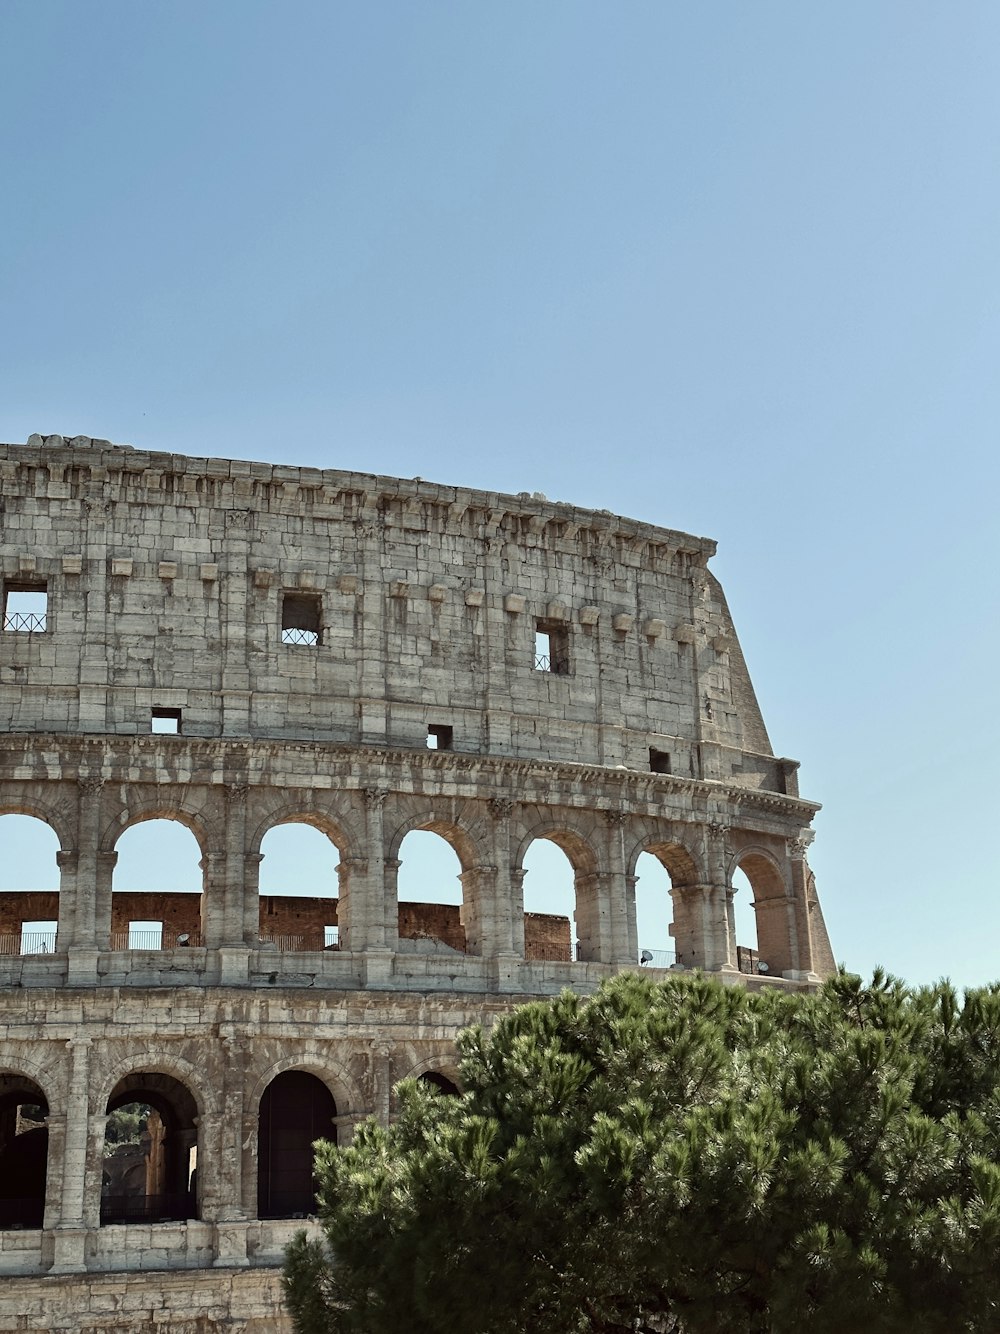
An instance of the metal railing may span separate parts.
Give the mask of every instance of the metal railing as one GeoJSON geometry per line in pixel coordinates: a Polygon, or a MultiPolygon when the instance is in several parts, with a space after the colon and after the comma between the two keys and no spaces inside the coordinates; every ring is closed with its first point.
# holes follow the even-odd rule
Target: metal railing
{"type": "Polygon", "coordinates": [[[112,931],[110,938],[110,949],[114,951],[129,950],[161,950],[200,946],[201,938],[199,932],[186,932],[133,929],[112,931]]]}
{"type": "Polygon", "coordinates": [[[194,1202],[190,1193],[185,1191],[158,1195],[135,1195],[115,1194],[101,1196],[101,1224],[137,1222],[155,1222],[182,1221],[195,1216],[194,1202]]]}
{"type": "Polygon", "coordinates": [[[676,953],[671,951],[645,949],[640,952],[640,965],[655,968],[671,968],[676,962],[676,953]]]}
{"type": "Polygon", "coordinates": [[[0,933],[0,956],[15,956],[54,953],[56,944],[56,931],[48,931],[34,932],[0,933]]]}
{"type": "Polygon", "coordinates": [[[24,633],[41,633],[46,631],[46,613],[9,613],[4,615],[3,624],[3,630],[24,633]]]}
{"type": "Polygon", "coordinates": [[[299,952],[304,951],[304,936],[300,934],[270,933],[261,933],[259,937],[262,944],[273,944],[276,949],[284,951],[299,952]]]}
{"type": "Polygon", "coordinates": [[[288,645],[302,645],[314,647],[319,645],[319,632],[315,630],[289,628],[282,628],[281,637],[281,643],[288,645]]]}

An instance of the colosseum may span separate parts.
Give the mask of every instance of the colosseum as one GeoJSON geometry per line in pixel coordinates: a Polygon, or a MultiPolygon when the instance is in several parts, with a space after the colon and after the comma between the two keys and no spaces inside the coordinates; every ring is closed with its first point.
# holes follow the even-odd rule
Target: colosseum
{"type": "Polygon", "coordinates": [[[356,473],[147,452],[84,437],[39,436],[0,448],[3,620],[0,636],[0,813],[43,821],[56,854],[49,887],[28,883],[0,894],[0,1158],[0,1331],[84,1331],[88,1334],[284,1331],[279,1278],[283,1247],[313,1212],[310,1143],[321,1135],[347,1142],[360,1118],[393,1116],[395,1083],[409,1076],[454,1086],[456,1031],[567,986],[586,992],[622,968],[702,968],[735,985],[810,988],[834,966],[806,853],[817,805],[799,797],[796,762],[773,754],[721,587],[708,570],[712,541],[524,493],[514,496],[356,473]],[[115,884],[119,842],[141,821],[178,821],[198,844],[195,892],[149,894],[115,884]],[[285,823],[320,830],[337,865],[325,894],[295,883],[284,896],[261,892],[262,842],[285,823]],[[416,830],[444,838],[460,861],[460,903],[400,901],[402,842],[416,830]],[[525,858],[536,839],[556,845],[572,864],[573,911],[526,911],[525,858]],[[644,949],[636,927],[639,858],[656,859],[671,952],[644,949]],[[739,872],[752,887],[757,939],[741,947],[734,932],[733,877],[739,872]]]}

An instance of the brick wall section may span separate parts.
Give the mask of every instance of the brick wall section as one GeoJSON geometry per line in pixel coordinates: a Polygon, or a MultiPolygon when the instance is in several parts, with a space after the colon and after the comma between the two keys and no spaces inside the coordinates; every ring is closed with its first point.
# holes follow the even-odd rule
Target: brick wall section
{"type": "MultiPolygon", "coordinates": [[[[325,927],[337,925],[337,899],[294,896],[260,896],[260,935],[291,938],[298,950],[323,950],[325,943],[325,927]]],[[[184,932],[195,941],[199,939],[201,895],[121,891],[112,896],[112,932],[125,932],[133,921],[162,921],[165,945],[173,943],[173,937],[184,932]]],[[[452,905],[401,902],[399,906],[399,935],[405,939],[435,939],[463,953],[467,944],[459,906],[452,905]]],[[[570,922],[567,918],[551,914],[525,913],[525,959],[537,961],[572,961],[570,922]]],[[[19,935],[24,920],[58,920],[58,894],[51,892],[0,892],[0,934],[19,935]]]]}
{"type": "Polygon", "coordinates": [[[569,961],[573,960],[570,919],[560,916],[537,913],[525,913],[525,957],[530,960],[543,961],[569,961]]]}
{"type": "MultiPolygon", "coordinates": [[[[337,899],[296,896],[261,896],[259,923],[262,936],[280,935],[300,938],[297,949],[324,949],[326,926],[337,926],[337,899]]],[[[126,931],[132,921],[162,921],[165,936],[186,933],[196,941],[200,932],[201,896],[195,894],[119,891],[112,896],[112,932],[126,931]]],[[[458,951],[467,948],[458,906],[420,903],[401,903],[399,909],[399,935],[405,939],[437,938],[458,951]]],[[[573,958],[569,919],[551,914],[525,913],[525,958],[532,960],[569,961],[573,958]]],[[[0,934],[19,934],[24,921],[58,920],[58,896],[57,892],[0,892],[0,934]]]]}
{"type": "Polygon", "coordinates": [[[0,893],[0,934],[19,936],[24,921],[50,921],[58,919],[58,893],[47,892],[0,893]]]}

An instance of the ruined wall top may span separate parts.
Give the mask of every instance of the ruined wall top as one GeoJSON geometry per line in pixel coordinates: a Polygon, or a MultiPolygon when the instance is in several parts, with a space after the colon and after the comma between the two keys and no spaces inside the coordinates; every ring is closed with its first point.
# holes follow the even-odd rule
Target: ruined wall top
{"type": "Polygon", "coordinates": [[[708,539],[524,493],[516,496],[353,472],[143,451],[87,437],[32,436],[26,445],[0,445],[4,633],[0,637],[0,728],[7,731],[138,734],[172,728],[190,736],[238,736],[444,749],[664,771],[794,794],[793,762],[774,759],[722,591],[706,567],[716,545],[708,539]],[[43,601],[44,625],[25,626],[15,612],[32,593],[43,601]]]}

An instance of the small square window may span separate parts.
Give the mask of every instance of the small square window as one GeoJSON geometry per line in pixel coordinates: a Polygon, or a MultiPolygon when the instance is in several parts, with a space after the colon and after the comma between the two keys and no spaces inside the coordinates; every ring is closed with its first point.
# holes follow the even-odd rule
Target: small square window
{"type": "Polygon", "coordinates": [[[151,730],[153,734],[172,735],[180,735],[181,729],[182,710],[174,708],[153,708],[151,716],[151,730]]]}
{"type": "Polygon", "coordinates": [[[534,652],[534,670],[561,675],[569,674],[569,630],[562,622],[536,621],[534,652]]]}
{"type": "Polygon", "coordinates": [[[669,753],[653,748],[649,748],[649,759],[650,771],[654,773],[665,774],[671,774],[671,758],[669,753]]]}
{"type": "Polygon", "coordinates": [[[428,749],[435,750],[451,750],[453,746],[453,726],[441,725],[428,725],[426,744],[428,749]]]}
{"type": "Polygon", "coordinates": [[[51,953],[55,951],[58,924],[56,920],[28,920],[21,923],[20,954],[51,953]]]}
{"type": "Polygon", "coordinates": [[[128,949],[147,949],[158,950],[162,948],[163,922],[154,920],[138,920],[129,922],[128,931],[128,949]]]}
{"type": "Polygon", "coordinates": [[[31,584],[10,582],[4,585],[3,631],[26,633],[45,633],[47,626],[47,586],[44,582],[31,584]]]}
{"type": "Polygon", "coordinates": [[[293,593],[284,593],[282,601],[281,640],[283,644],[316,647],[322,643],[322,605],[320,597],[293,593]]]}

